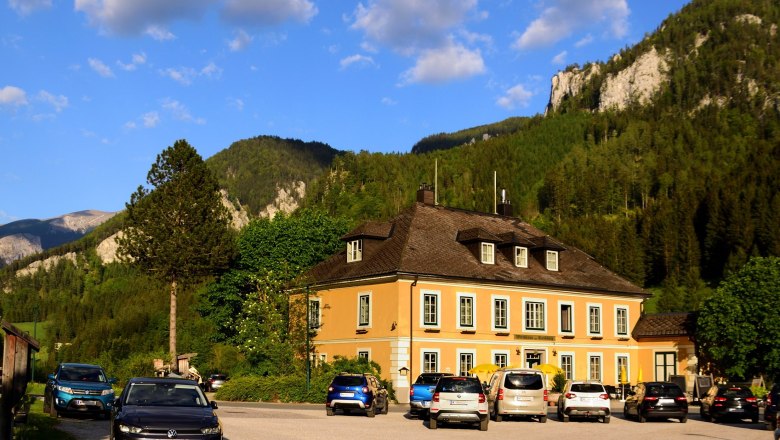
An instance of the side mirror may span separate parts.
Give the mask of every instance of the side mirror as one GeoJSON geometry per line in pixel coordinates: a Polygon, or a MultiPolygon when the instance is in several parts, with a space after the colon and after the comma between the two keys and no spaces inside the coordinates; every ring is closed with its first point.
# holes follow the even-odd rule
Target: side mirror
{"type": "Polygon", "coordinates": [[[115,408],[117,408],[121,406],[121,400],[120,398],[116,398],[113,403],[115,408]]]}
{"type": "Polygon", "coordinates": [[[116,384],[117,382],[117,378],[113,377],[115,378],[109,378],[107,382],[110,384],[116,384]]]}
{"type": "Polygon", "coordinates": [[[218,409],[218,406],[216,401],[210,401],[210,405],[212,409],[218,409]]]}
{"type": "Polygon", "coordinates": [[[47,378],[50,380],[55,380],[55,375],[53,373],[49,373],[51,374],[48,374],[47,378]]]}

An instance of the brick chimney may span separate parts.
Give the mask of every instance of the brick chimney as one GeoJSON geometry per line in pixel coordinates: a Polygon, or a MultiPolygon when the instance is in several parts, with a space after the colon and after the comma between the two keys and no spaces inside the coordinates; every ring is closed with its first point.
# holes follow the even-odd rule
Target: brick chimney
{"type": "Polygon", "coordinates": [[[506,190],[502,188],[501,195],[501,202],[497,204],[497,214],[500,215],[509,217],[513,216],[513,212],[512,208],[511,203],[506,197],[506,190]]]}
{"type": "Polygon", "coordinates": [[[434,192],[431,186],[425,183],[421,183],[419,188],[417,192],[417,202],[432,206],[435,205],[434,192]]]}

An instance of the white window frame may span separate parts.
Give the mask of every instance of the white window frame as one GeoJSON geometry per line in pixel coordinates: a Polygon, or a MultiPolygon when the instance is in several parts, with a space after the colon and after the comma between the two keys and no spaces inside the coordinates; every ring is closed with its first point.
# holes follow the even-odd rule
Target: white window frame
{"type": "Polygon", "coordinates": [[[624,353],[618,352],[620,353],[615,353],[615,382],[613,383],[620,385],[620,366],[618,360],[621,357],[625,357],[627,361],[626,362],[626,379],[630,384],[631,370],[631,359],[629,353],[624,353]]]}
{"type": "Polygon", "coordinates": [[[321,298],[309,298],[309,320],[308,324],[309,326],[309,330],[319,331],[322,324],[322,319],[321,298]],[[316,317],[317,323],[316,327],[312,325],[312,309],[311,307],[312,303],[316,303],[317,305],[316,317]]]}
{"type": "Polygon", "coordinates": [[[327,362],[327,353],[311,353],[310,358],[311,363],[313,367],[319,366],[327,362]]]}
{"type": "Polygon", "coordinates": [[[356,351],[356,355],[359,359],[362,352],[367,354],[367,360],[370,362],[372,358],[372,353],[371,348],[357,348],[356,351]]]}
{"type": "Polygon", "coordinates": [[[575,360],[575,352],[568,352],[558,351],[558,365],[565,373],[565,369],[563,367],[563,357],[567,356],[571,358],[571,377],[567,377],[567,380],[572,380],[576,377],[575,360]]]}
{"type": "Polygon", "coordinates": [[[496,332],[510,332],[510,324],[511,322],[510,317],[511,310],[510,303],[510,297],[505,295],[491,295],[491,331],[496,332]],[[496,327],[496,301],[498,300],[506,301],[505,302],[506,307],[505,312],[506,327],[496,327]]]}
{"type": "Polygon", "coordinates": [[[510,364],[510,359],[511,359],[509,350],[491,350],[491,359],[493,364],[502,367],[502,366],[498,364],[496,357],[499,355],[505,356],[506,358],[506,365],[503,367],[511,365],[510,364]]]}
{"type": "Polygon", "coordinates": [[[547,333],[547,314],[548,308],[546,299],[532,298],[525,298],[525,296],[522,300],[522,314],[523,312],[522,321],[523,331],[531,333],[547,333]],[[527,308],[529,303],[541,303],[543,306],[543,310],[542,323],[543,327],[540,329],[532,329],[528,328],[527,315],[528,310],[527,308]]]}
{"type": "Polygon", "coordinates": [[[571,301],[558,301],[557,319],[558,323],[558,333],[561,335],[569,335],[573,336],[575,333],[575,303],[571,301]],[[571,331],[563,331],[563,322],[561,314],[562,308],[565,305],[570,307],[570,313],[569,315],[571,331]]]}
{"type": "Polygon", "coordinates": [[[354,240],[347,241],[347,263],[362,261],[363,250],[363,246],[362,239],[358,239],[354,240]]]}
{"type": "Polygon", "coordinates": [[[557,251],[547,250],[545,254],[546,256],[546,267],[548,271],[559,271],[559,252],[557,251]]]}
{"type": "Polygon", "coordinates": [[[522,268],[528,268],[528,264],[529,248],[520,246],[515,246],[515,266],[522,268]]]}
{"type": "Polygon", "coordinates": [[[419,373],[430,372],[440,372],[440,368],[441,356],[439,348],[420,348],[420,369],[419,373]],[[426,371],[425,358],[425,353],[431,353],[436,355],[436,366],[435,364],[436,369],[433,371],[426,371]]]}
{"type": "MultiPolygon", "coordinates": [[[[472,349],[457,349],[456,352],[457,372],[459,376],[462,371],[462,362],[461,355],[471,355],[471,365],[470,369],[477,365],[476,358],[476,350],[472,349]]],[[[465,375],[470,375],[466,369],[464,376],[465,375]]]]}
{"type": "Polygon", "coordinates": [[[357,328],[363,329],[367,329],[372,327],[373,317],[373,308],[372,291],[364,291],[362,292],[358,292],[357,297],[357,328]],[[361,323],[361,298],[368,296],[368,323],[361,323]]]}
{"type": "Polygon", "coordinates": [[[586,309],[587,311],[587,336],[599,337],[603,336],[603,307],[601,303],[587,303],[586,309]],[[596,307],[599,311],[599,316],[598,323],[599,327],[598,332],[593,332],[591,322],[591,309],[596,307]]]}
{"type": "Polygon", "coordinates": [[[467,293],[457,292],[456,311],[456,328],[460,330],[476,330],[477,324],[477,313],[476,309],[477,305],[476,293],[467,293]],[[471,317],[472,325],[466,325],[462,324],[461,319],[461,298],[469,298],[471,301],[471,317]]]}
{"type": "Polygon", "coordinates": [[[441,292],[439,291],[424,289],[420,289],[419,318],[420,327],[422,328],[441,329],[441,315],[442,303],[441,292]],[[436,297],[436,323],[432,324],[425,324],[425,295],[431,295],[436,297]]]}
{"type": "Polygon", "coordinates": [[[603,383],[604,377],[603,373],[604,367],[604,357],[602,352],[587,352],[587,373],[586,380],[598,381],[603,383]],[[598,378],[593,378],[592,374],[591,359],[597,357],[599,360],[599,365],[598,378]]]}
{"type": "Polygon", "coordinates": [[[480,247],[480,259],[483,264],[495,264],[495,243],[481,242],[480,247]]]}
{"type": "Polygon", "coordinates": [[[614,306],[614,320],[615,318],[614,332],[616,337],[621,338],[629,337],[630,333],[630,312],[628,306],[619,304],[614,306]],[[619,320],[618,311],[620,310],[625,310],[625,319],[626,333],[619,333],[619,320]]]}

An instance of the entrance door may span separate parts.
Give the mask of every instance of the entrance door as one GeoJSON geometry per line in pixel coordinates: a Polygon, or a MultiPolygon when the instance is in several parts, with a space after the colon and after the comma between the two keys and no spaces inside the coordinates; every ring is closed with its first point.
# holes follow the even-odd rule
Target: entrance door
{"type": "Polygon", "coordinates": [[[525,366],[528,368],[532,368],[536,365],[542,364],[542,356],[543,352],[534,350],[525,350],[525,366]]]}

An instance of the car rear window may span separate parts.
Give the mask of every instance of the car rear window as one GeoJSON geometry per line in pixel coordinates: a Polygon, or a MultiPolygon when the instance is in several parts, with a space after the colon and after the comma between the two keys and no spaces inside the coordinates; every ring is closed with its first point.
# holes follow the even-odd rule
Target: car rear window
{"type": "Polygon", "coordinates": [[[217,380],[225,380],[227,376],[220,374],[216,375],[212,375],[212,379],[217,380]]]}
{"type": "Polygon", "coordinates": [[[584,383],[574,383],[571,387],[571,392],[594,393],[605,393],[604,386],[600,384],[584,383]]]}
{"type": "Polygon", "coordinates": [[[508,389],[525,390],[539,390],[543,388],[543,382],[541,374],[525,373],[508,373],[505,378],[504,386],[508,389]]]}
{"type": "Polygon", "coordinates": [[[724,388],[720,389],[718,395],[729,398],[738,398],[753,397],[753,394],[750,390],[738,387],[734,387],[730,388],[724,388]]]}
{"type": "Polygon", "coordinates": [[[426,385],[435,385],[439,382],[438,381],[441,376],[436,376],[424,375],[426,376],[421,375],[420,377],[419,375],[415,383],[415,384],[426,385]]]}
{"type": "Polygon", "coordinates": [[[333,380],[332,384],[338,386],[359,386],[364,384],[364,378],[359,376],[336,376],[333,380]]]}
{"type": "Polygon", "coordinates": [[[437,391],[446,393],[450,392],[455,393],[483,393],[484,391],[479,381],[475,379],[453,379],[443,378],[438,381],[437,391]]]}
{"type": "Polygon", "coordinates": [[[670,385],[660,384],[658,385],[652,385],[648,386],[647,391],[647,396],[668,397],[679,397],[684,395],[680,387],[676,385],[670,385]]]}

